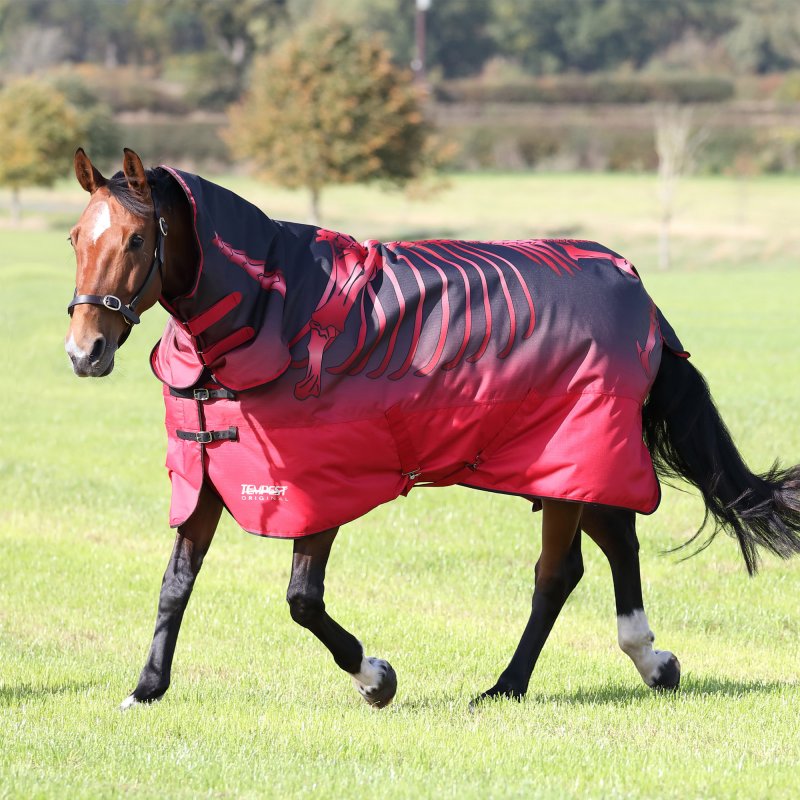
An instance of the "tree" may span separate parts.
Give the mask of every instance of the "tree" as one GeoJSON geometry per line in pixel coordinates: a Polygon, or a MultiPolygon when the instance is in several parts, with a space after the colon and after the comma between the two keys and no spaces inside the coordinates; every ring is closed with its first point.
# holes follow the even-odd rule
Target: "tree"
{"type": "Polygon", "coordinates": [[[748,72],[766,73],[796,68],[800,63],[800,17],[795,0],[739,0],[736,26],[727,37],[727,45],[735,66],[739,71],[748,72]]]}
{"type": "Polygon", "coordinates": [[[312,219],[319,221],[321,191],[326,185],[381,180],[401,184],[417,175],[422,166],[427,130],[410,73],[394,67],[386,50],[371,37],[365,38],[346,22],[313,22],[275,51],[255,62],[250,89],[241,103],[231,108],[226,138],[235,156],[250,159],[262,176],[287,187],[308,189],[311,195],[312,219]]]}
{"type": "Polygon", "coordinates": [[[585,72],[614,68],[626,63],[640,69],[658,51],[679,40],[690,30],[698,30],[705,36],[715,36],[733,24],[728,0],[672,0],[666,3],[655,3],[648,0],[543,0],[493,0],[494,17],[490,28],[496,43],[502,43],[504,52],[515,57],[527,68],[538,73],[558,72],[574,70],[585,72]]]}
{"type": "Polygon", "coordinates": [[[13,0],[0,0],[0,48],[6,50],[6,60],[16,72],[32,72],[42,67],[68,61],[102,61],[119,49],[125,50],[128,44],[136,45],[138,40],[131,36],[130,11],[133,3],[127,0],[13,0]]]}
{"type": "Polygon", "coordinates": [[[184,8],[193,13],[202,26],[207,42],[215,47],[238,71],[247,66],[254,53],[265,50],[272,42],[276,30],[286,19],[287,12],[286,8],[287,0],[237,0],[233,2],[222,3],[217,0],[179,0],[176,8],[184,8]]]}
{"type": "Polygon", "coordinates": [[[78,115],[62,94],[48,85],[29,79],[15,82],[0,90],[0,185],[10,186],[12,193],[12,219],[17,222],[20,216],[19,190],[25,186],[49,186],[64,174],[63,165],[68,164],[80,138],[81,128],[78,115]]]}
{"type": "MultiPolygon", "coordinates": [[[[481,72],[484,62],[498,51],[503,52],[502,42],[499,47],[490,35],[489,26],[492,15],[492,3],[485,0],[432,0],[426,15],[426,62],[428,69],[447,78],[458,78],[481,72]]],[[[406,67],[415,56],[415,0],[336,0],[337,13],[370,32],[383,35],[396,63],[406,67]]],[[[323,0],[289,0],[290,15],[295,19],[302,13],[309,15],[319,13],[328,3],[323,0]]]]}

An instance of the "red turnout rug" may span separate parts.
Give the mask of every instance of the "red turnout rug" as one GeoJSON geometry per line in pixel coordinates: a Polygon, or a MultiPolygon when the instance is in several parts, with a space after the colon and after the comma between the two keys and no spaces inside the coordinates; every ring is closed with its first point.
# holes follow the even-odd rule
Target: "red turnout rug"
{"type": "Polygon", "coordinates": [[[171,525],[180,525],[193,512],[203,480],[210,481],[242,528],[264,536],[297,537],[346,523],[418,486],[459,484],[531,498],[547,497],[617,506],[649,514],[659,504],[659,487],[641,434],[641,407],[657,372],[663,346],[685,355],[680,343],[628,261],[600,244],[575,240],[367,242],[316,227],[271,220],[249,202],[197,176],[171,169],[192,204],[201,259],[196,285],[188,295],[163,303],[172,316],[150,362],[165,386],[168,467],[172,483],[171,525]]]}

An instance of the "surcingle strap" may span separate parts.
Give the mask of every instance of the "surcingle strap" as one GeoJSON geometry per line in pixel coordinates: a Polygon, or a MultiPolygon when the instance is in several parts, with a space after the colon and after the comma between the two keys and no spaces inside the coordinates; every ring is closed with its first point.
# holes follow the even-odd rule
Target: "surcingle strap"
{"type": "Polygon", "coordinates": [[[233,400],[236,396],[234,392],[224,388],[214,389],[201,388],[195,389],[177,389],[170,387],[169,392],[171,396],[187,399],[195,400],[201,402],[210,400],[223,399],[233,400]]]}
{"type": "Polygon", "coordinates": [[[175,430],[179,439],[191,441],[195,441],[201,444],[209,444],[216,441],[229,440],[236,440],[238,437],[238,429],[234,425],[225,430],[209,431],[195,431],[175,430]]]}

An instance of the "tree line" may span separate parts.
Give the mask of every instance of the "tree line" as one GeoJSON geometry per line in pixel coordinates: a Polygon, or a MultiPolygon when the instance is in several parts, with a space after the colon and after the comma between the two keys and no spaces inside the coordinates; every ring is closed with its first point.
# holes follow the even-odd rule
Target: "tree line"
{"type": "MultiPolygon", "coordinates": [[[[0,0],[0,61],[14,69],[3,68],[0,84],[0,185],[12,188],[12,211],[18,215],[21,187],[52,184],[78,142],[101,161],[117,152],[122,133],[102,89],[112,92],[116,103],[125,92],[139,93],[155,80],[173,117],[179,100],[185,109],[212,105],[228,113],[223,135],[233,155],[270,180],[309,190],[312,217],[319,218],[321,190],[332,183],[380,181],[401,185],[440,165],[446,155],[423,112],[423,94],[406,67],[413,48],[414,0],[338,0],[334,18],[331,4],[313,0],[171,0],[0,0]],[[90,82],[85,80],[87,65],[93,65],[90,82]],[[80,64],[74,69],[56,69],[63,64],[80,64]]],[[[428,13],[428,64],[444,79],[480,72],[496,79],[501,41],[506,69],[524,70],[533,75],[567,73],[567,80],[591,71],[622,66],[646,72],[659,52],[663,59],[672,47],[691,53],[693,43],[715,63],[729,63],[754,72],[800,65],[800,14],[785,0],[672,0],[668,3],[627,0],[433,0],[428,13]]]]}
{"type": "MultiPolygon", "coordinates": [[[[420,89],[408,71],[393,65],[388,49],[348,22],[316,22],[306,24],[279,46],[258,57],[248,91],[228,108],[228,122],[223,134],[235,156],[248,162],[256,173],[285,186],[309,191],[311,219],[319,220],[321,190],[332,184],[378,181],[399,186],[419,177],[426,169],[436,166],[437,150],[422,109],[420,89]]],[[[50,186],[61,176],[78,144],[88,147],[95,159],[117,154],[120,139],[108,107],[98,102],[92,92],[72,77],[57,74],[49,78],[25,76],[0,87],[0,185],[11,188],[11,218],[18,223],[21,213],[20,190],[29,185],[50,186]]]]}
{"type": "MultiPolygon", "coordinates": [[[[501,61],[530,74],[584,73],[621,68],[640,69],[670,58],[691,66],[761,74],[800,68],[800,20],[796,0],[564,0],[432,0],[426,15],[427,63],[434,75],[446,79],[477,75],[501,61]]],[[[279,46],[299,24],[335,14],[359,28],[383,36],[396,62],[407,67],[415,52],[415,0],[173,0],[167,4],[160,0],[0,0],[0,59],[5,71],[29,72],[66,62],[92,62],[109,66],[126,65],[164,66],[175,56],[204,55],[198,68],[229,82],[232,94],[239,91],[253,57],[279,46]]]]}

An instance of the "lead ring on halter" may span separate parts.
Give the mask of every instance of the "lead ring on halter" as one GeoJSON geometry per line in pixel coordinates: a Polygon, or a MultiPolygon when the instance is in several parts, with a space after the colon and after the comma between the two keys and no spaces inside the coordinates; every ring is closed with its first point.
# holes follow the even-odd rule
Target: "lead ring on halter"
{"type": "Polygon", "coordinates": [[[127,337],[132,326],[140,323],[140,318],[135,309],[155,276],[156,272],[160,274],[163,284],[164,240],[168,233],[168,226],[164,218],[159,215],[157,201],[153,194],[154,216],[157,222],[157,240],[152,263],[142,284],[130,302],[126,305],[115,295],[78,294],[77,286],[72,300],[68,306],[68,314],[72,316],[72,310],[76,305],[87,304],[98,305],[121,313],[129,328],[124,333],[119,343],[121,345],[127,337]]]}

